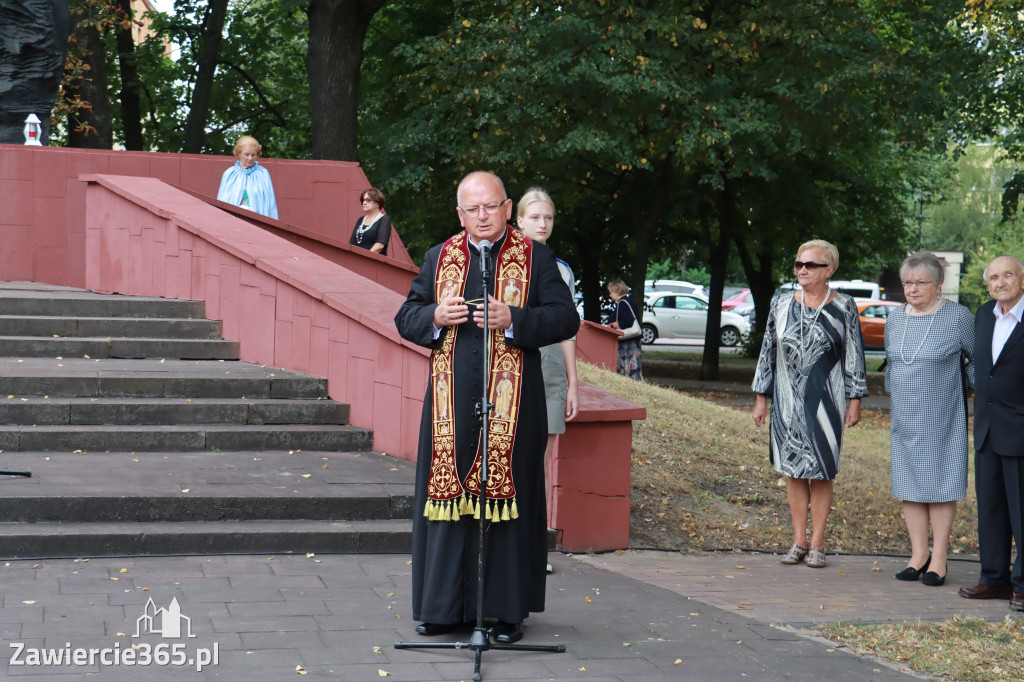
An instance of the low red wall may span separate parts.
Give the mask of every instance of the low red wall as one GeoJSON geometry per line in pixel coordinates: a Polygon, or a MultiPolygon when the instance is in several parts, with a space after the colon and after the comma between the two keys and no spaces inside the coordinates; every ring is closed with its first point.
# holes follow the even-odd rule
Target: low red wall
{"type": "Polygon", "coordinates": [[[629,547],[629,537],[631,482],[632,420],[646,419],[646,409],[586,384],[580,384],[580,401],[585,407],[574,420],[566,423],[566,432],[558,437],[552,457],[552,503],[549,512],[549,526],[560,531],[559,544],[564,549],[574,551],[602,551],[629,547]]]}
{"type": "Polygon", "coordinates": [[[349,403],[351,423],[374,430],[374,450],[414,460],[419,420],[426,385],[428,350],[403,341],[394,326],[392,318],[406,296],[387,288],[153,178],[97,175],[87,177],[85,224],[85,287],[101,292],[205,300],[207,317],[223,321],[223,337],[239,340],[241,360],[327,377],[330,398],[349,403]]]}
{"type": "MultiPolygon", "coordinates": [[[[0,239],[5,246],[0,252],[0,280],[26,280],[78,287],[84,286],[85,187],[78,177],[86,173],[157,178],[173,186],[215,197],[223,173],[234,161],[233,157],[221,156],[59,148],[0,144],[0,239]]],[[[290,225],[300,226],[309,236],[347,243],[357,218],[362,215],[358,194],[371,185],[358,164],[342,162],[263,159],[259,160],[272,175],[283,230],[290,225]]],[[[411,265],[405,249],[399,244],[389,256],[411,265]]]]}
{"type": "Polygon", "coordinates": [[[576,338],[577,346],[577,359],[610,371],[616,371],[617,366],[618,338],[622,333],[607,326],[581,319],[581,325],[576,338]]]}

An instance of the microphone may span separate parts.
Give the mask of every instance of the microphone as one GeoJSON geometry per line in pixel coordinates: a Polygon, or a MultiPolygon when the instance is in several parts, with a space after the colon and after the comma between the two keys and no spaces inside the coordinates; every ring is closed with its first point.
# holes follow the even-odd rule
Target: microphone
{"type": "Polygon", "coordinates": [[[485,273],[489,272],[489,253],[492,246],[491,242],[487,240],[481,240],[477,245],[480,252],[480,263],[481,271],[485,273]]]}

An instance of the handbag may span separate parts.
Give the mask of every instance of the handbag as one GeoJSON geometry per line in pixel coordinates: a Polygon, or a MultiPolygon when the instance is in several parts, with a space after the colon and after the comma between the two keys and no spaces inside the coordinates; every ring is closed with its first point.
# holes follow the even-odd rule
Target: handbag
{"type": "Polygon", "coordinates": [[[619,339],[620,341],[634,338],[640,336],[642,332],[642,330],[635,310],[630,306],[628,301],[624,301],[633,314],[634,319],[633,323],[629,328],[622,330],[623,334],[619,339]]]}

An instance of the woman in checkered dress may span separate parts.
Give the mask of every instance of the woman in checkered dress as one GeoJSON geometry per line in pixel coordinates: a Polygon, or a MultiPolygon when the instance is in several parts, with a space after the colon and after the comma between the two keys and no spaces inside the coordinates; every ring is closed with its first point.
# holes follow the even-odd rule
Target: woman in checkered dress
{"type": "Polygon", "coordinates": [[[890,312],[885,326],[886,386],[891,395],[891,490],[893,497],[903,501],[903,510],[913,551],[907,567],[896,574],[897,580],[916,581],[920,576],[925,585],[940,586],[945,582],[947,547],[958,500],[966,496],[968,447],[966,397],[973,385],[974,318],[966,307],[940,297],[945,270],[936,255],[921,251],[907,257],[899,270],[908,304],[890,312]],[[929,525],[933,536],[932,551],[929,555],[929,525]]]}

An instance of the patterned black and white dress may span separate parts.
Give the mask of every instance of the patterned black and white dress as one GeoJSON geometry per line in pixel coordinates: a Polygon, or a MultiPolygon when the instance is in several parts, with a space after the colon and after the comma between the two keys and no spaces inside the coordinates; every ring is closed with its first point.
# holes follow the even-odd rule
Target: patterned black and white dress
{"type": "Polygon", "coordinates": [[[752,386],[754,392],[771,396],[770,453],[772,463],[779,472],[793,478],[831,480],[838,474],[847,400],[867,396],[863,343],[856,304],[850,296],[838,293],[820,309],[807,307],[796,301],[793,293],[785,293],[772,301],[759,361],[752,386]]]}
{"type": "Polygon", "coordinates": [[[968,460],[967,420],[961,369],[962,354],[969,360],[966,368],[969,388],[974,384],[973,358],[975,333],[974,318],[966,307],[947,300],[933,315],[908,315],[902,306],[892,311],[886,320],[885,343],[887,360],[886,389],[891,393],[891,493],[895,499],[923,503],[941,503],[963,499],[966,495],[968,460]]]}

